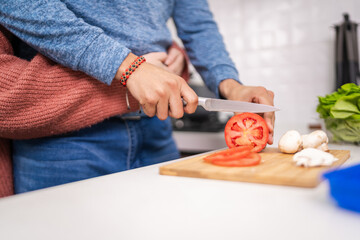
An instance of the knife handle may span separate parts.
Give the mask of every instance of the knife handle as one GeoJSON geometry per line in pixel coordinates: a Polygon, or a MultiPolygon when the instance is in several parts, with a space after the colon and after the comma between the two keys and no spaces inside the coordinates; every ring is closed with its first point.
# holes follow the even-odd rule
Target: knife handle
{"type": "MultiPolygon", "coordinates": [[[[204,107],[206,102],[206,98],[202,97],[198,97],[198,106],[202,106],[204,107]]],[[[187,104],[187,102],[182,98],[184,97],[181,97],[182,103],[183,101],[183,103],[184,108],[187,104]]]]}
{"type": "Polygon", "coordinates": [[[205,110],[206,102],[207,98],[202,97],[198,97],[198,106],[202,106],[205,110]]]}

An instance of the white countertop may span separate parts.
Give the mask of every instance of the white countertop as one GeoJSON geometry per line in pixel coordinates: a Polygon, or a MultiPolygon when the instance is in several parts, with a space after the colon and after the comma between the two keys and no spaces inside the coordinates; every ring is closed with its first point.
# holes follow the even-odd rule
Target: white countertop
{"type": "MultiPolygon", "coordinates": [[[[167,176],[158,175],[160,164],[151,166],[110,175],[0,199],[0,238],[5,240],[20,239],[53,240],[62,239],[158,239],[197,239],[215,240],[222,239],[335,239],[360,239],[360,214],[339,208],[329,197],[327,181],[311,189],[248,183],[167,176]]],[[[351,145],[331,145],[329,149],[346,149],[351,151],[351,157],[344,165],[348,166],[360,162],[360,147],[351,145]]]]}

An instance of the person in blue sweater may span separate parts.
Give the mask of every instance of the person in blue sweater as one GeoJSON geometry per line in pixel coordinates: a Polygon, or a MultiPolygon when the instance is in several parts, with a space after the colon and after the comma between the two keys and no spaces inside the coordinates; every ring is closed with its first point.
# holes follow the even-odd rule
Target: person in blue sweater
{"type": "MultiPolygon", "coordinates": [[[[74,70],[81,71],[109,85],[114,81],[120,81],[122,74],[138,56],[154,52],[166,53],[173,40],[166,24],[169,19],[173,18],[179,37],[183,43],[191,62],[202,77],[207,87],[215,93],[217,97],[273,105],[274,93],[262,87],[244,86],[239,80],[237,71],[227,52],[206,0],[146,0],[140,1],[118,0],[55,0],[51,1],[45,0],[0,0],[0,23],[20,39],[15,47],[17,56],[30,60],[37,51],[57,62],[74,70]]],[[[52,137],[28,140],[13,141],[14,180],[15,192],[19,193],[125,170],[178,158],[179,154],[171,134],[171,125],[169,117],[180,118],[185,113],[193,113],[197,106],[197,95],[180,76],[145,61],[129,77],[126,84],[129,93],[138,100],[142,108],[142,113],[136,112],[108,119],[103,122],[79,131],[52,137]],[[184,108],[182,98],[188,103],[184,108]]],[[[272,144],[274,113],[265,113],[264,117],[270,130],[269,144],[272,144]]]]}

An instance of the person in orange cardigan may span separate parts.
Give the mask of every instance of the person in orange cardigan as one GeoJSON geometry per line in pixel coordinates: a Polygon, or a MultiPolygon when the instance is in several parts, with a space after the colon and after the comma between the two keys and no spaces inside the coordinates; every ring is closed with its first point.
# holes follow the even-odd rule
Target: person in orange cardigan
{"type": "MultiPolygon", "coordinates": [[[[115,81],[110,87],[80,72],[76,72],[53,62],[41,54],[37,54],[30,62],[14,56],[11,43],[13,36],[6,30],[0,26],[0,198],[14,194],[11,154],[11,139],[26,139],[44,137],[74,131],[95,124],[113,116],[129,112],[125,98],[125,89],[120,82],[115,81]]],[[[182,74],[183,78],[188,79],[189,77],[185,53],[178,45],[174,44],[167,53],[151,53],[145,56],[149,62],[162,67],[177,74],[182,74]]],[[[139,108],[139,103],[129,94],[129,103],[132,111],[139,108]]]]}

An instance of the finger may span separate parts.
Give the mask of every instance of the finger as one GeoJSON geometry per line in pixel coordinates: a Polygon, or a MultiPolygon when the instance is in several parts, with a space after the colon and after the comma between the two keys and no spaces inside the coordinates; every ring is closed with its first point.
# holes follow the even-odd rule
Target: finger
{"type": "Polygon", "coordinates": [[[164,65],[165,60],[167,56],[167,53],[165,52],[153,52],[151,53],[150,53],[143,55],[147,62],[152,64],[158,66],[164,65]]]}
{"type": "Polygon", "coordinates": [[[274,99],[274,92],[270,90],[267,90],[268,95],[273,99],[274,99]]]}
{"type": "Polygon", "coordinates": [[[273,131],[271,133],[271,140],[270,138],[269,144],[273,144],[274,129],[275,125],[274,126],[275,122],[275,112],[273,115],[272,121],[273,131]]]}
{"type": "Polygon", "coordinates": [[[178,55],[182,55],[182,54],[178,49],[172,48],[171,48],[168,53],[164,63],[166,64],[164,65],[169,65],[173,63],[178,55]]]}
{"type": "Polygon", "coordinates": [[[169,111],[169,99],[167,98],[161,98],[156,106],[156,115],[160,120],[164,120],[168,117],[169,111]]]}
{"type": "Polygon", "coordinates": [[[182,55],[178,55],[172,63],[168,65],[169,70],[170,70],[174,73],[178,75],[180,75],[182,72],[184,68],[185,64],[185,60],[183,56],[182,55]]]}
{"type": "MultiPolygon", "coordinates": [[[[274,129],[275,113],[273,112],[267,112],[263,114],[262,115],[267,124],[269,131],[269,137],[268,142],[269,144],[273,144],[273,135],[274,129]]],[[[258,103],[263,104],[274,106],[274,94],[272,91],[266,90],[267,91],[262,91],[262,93],[259,97],[257,101],[258,103]]]]}
{"type": "Polygon", "coordinates": [[[164,63],[167,57],[168,56],[166,52],[157,52],[153,53],[156,55],[154,57],[158,60],[164,63]]]}
{"type": "Polygon", "coordinates": [[[267,112],[269,113],[264,113],[264,120],[265,120],[269,130],[269,137],[268,142],[270,145],[273,144],[273,140],[274,124],[275,114],[272,112],[267,112]]]}
{"type": "Polygon", "coordinates": [[[182,99],[181,101],[181,96],[178,94],[175,98],[175,95],[172,95],[169,100],[169,115],[174,118],[179,118],[183,117],[184,113],[184,109],[182,99]]]}
{"type": "Polygon", "coordinates": [[[155,116],[156,112],[156,106],[152,104],[148,104],[146,103],[142,105],[142,108],[144,112],[147,116],[151,117],[155,116]]]}
{"type": "Polygon", "coordinates": [[[181,95],[187,104],[186,105],[184,108],[184,110],[185,112],[190,114],[195,112],[196,109],[198,104],[198,97],[194,91],[194,90],[189,87],[185,82],[184,85],[182,89],[181,90],[181,95]]]}
{"type": "Polygon", "coordinates": [[[149,61],[150,59],[153,60],[158,60],[163,62],[165,61],[167,57],[167,53],[165,52],[153,52],[143,55],[146,60],[149,61]]]}
{"type": "Polygon", "coordinates": [[[266,95],[259,96],[256,101],[256,103],[263,104],[267,105],[274,106],[273,97],[269,96],[271,95],[266,94],[266,95]]]}

